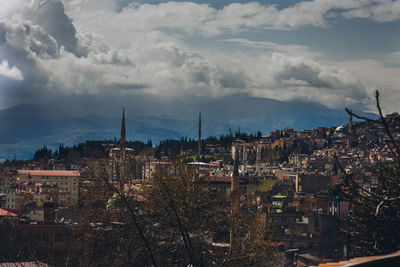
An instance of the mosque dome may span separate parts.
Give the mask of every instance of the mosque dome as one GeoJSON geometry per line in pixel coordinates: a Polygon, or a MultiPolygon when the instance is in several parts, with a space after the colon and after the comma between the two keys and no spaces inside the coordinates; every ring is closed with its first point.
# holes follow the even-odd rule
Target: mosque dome
{"type": "Polygon", "coordinates": [[[340,126],[338,126],[335,130],[336,133],[345,133],[346,131],[345,127],[342,125],[340,126]]]}

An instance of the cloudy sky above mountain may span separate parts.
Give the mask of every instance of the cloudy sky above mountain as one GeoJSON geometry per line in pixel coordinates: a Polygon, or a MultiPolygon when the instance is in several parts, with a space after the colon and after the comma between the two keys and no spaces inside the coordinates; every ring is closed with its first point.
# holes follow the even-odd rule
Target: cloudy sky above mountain
{"type": "Polygon", "coordinates": [[[0,108],[28,102],[41,103],[77,98],[122,99],[127,100],[154,97],[170,100],[186,98],[220,98],[237,93],[280,100],[298,100],[313,103],[319,103],[332,108],[352,107],[357,109],[372,110],[374,90],[380,89],[387,112],[397,110],[400,97],[400,0],[314,0],[310,1],[278,0],[251,1],[199,0],[193,1],[117,0],[0,0],[0,108]]]}

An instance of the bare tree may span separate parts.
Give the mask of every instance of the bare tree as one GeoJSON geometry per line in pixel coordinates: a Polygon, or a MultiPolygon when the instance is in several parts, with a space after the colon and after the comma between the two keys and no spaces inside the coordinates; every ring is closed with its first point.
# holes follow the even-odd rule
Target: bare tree
{"type": "Polygon", "coordinates": [[[394,138],[392,129],[390,124],[384,116],[381,107],[379,99],[379,92],[376,90],[376,104],[379,115],[379,119],[375,120],[353,113],[350,109],[345,109],[348,113],[357,118],[365,121],[376,127],[382,127],[387,135],[386,144],[394,161],[390,162],[378,162],[375,169],[378,179],[378,186],[376,191],[368,190],[353,180],[352,174],[347,174],[337,158],[338,164],[344,175],[344,179],[342,189],[346,197],[350,200],[351,206],[351,212],[347,226],[342,230],[346,232],[350,239],[351,250],[354,255],[368,255],[389,253],[400,249],[400,155],[399,142],[394,138]]]}

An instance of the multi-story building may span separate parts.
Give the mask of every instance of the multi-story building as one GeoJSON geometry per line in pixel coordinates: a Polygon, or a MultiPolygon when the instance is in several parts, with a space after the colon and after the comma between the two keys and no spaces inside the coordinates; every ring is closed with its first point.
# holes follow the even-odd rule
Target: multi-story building
{"type": "Polygon", "coordinates": [[[16,181],[17,171],[11,170],[6,170],[1,174],[0,175],[0,190],[3,191],[7,188],[8,188],[15,184],[16,181]]]}
{"type": "Polygon", "coordinates": [[[23,205],[23,201],[24,197],[23,195],[9,194],[7,194],[5,198],[6,200],[4,206],[4,208],[6,208],[20,210],[23,205]]]}
{"type": "Polygon", "coordinates": [[[58,189],[58,195],[65,195],[61,204],[69,206],[74,206],[77,202],[79,195],[79,183],[80,173],[77,171],[68,171],[46,170],[19,170],[18,173],[17,182],[23,182],[40,183],[40,184],[52,186],[58,189]]]}
{"type": "Polygon", "coordinates": [[[144,176],[143,174],[144,179],[148,179],[152,177],[154,175],[171,175],[176,174],[176,164],[170,161],[164,161],[153,160],[146,162],[144,170],[144,176]]]}
{"type": "Polygon", "coordinates": [[[117,148],[112,148],[109,153],[109,172],[112,179],[115,180],[123,174],[121,173],[123,173],[125,177],[123,178],[135,178],[133,177],[133,173],[131,170],[136,167],[135,164],[135,158],[134,149],[128,148],[123,148],[124,152],[119,147],[117,148]]]}

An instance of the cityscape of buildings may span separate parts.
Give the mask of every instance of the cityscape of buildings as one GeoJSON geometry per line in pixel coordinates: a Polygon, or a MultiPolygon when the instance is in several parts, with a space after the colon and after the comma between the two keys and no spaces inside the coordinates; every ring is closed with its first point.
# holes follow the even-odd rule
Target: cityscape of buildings
{"type": "Polygon", "coordinates": [[[307,266],[400,266],[400,116],[398,112],[400,73],[400,0],[132,0],[0,0],[0,267],[117,266],[181,266],[185,267],[224,266],[302,267],[307,266]]]}
{"type": "MultiPolygon", "coordinates": [[[[354,122],[351,115],[347,124],[329,128],[322,127],[298,131],[291,129],[276,130],[267,136],[252,136],[252,140],[242,140],[250,137],[238,130],[227,145],[201,139],[201,114],[199,118],[198,139],[194,149],[180,149],[178,155],[166,152],[157,153],[152,144],[140,152],[130,148],[126,140],[125,115],[123,111],[121,126],[121,135],[118,144],[101,144],[108,157],[76,157],[56,158],[52,153],[30,160],[9,160],[1,164],[0,183],[0,222],[11,221],[26,231],[37,233],[40,242],[51,240],[56,243],[70,237],[75,228],[79,228],[79,215],[84,212],[78,200],[99,177],[106,177],[112,181],[123,178],[125,187],[134,188],[136,198],[140,198],[141,189],[149,184],[153,175],[175,175],[180,161],[196,170],[201,178],[210,183],[213,191],[231,203],[232,211],[243,208],[272,230],[272,243],[285,257],[285,266],[308,266],[330,261],[347,259],[352,256],[346,237],[339,229],[351,211],[351,205],[340,190],[345,175],[351,174],[354,181],[368,192],[376,192],[379,176],[375,167],[378,162],[390,162],[394,160],[388,136],[383,126],[370,121],[354,122]]],[[[395,141],[400,139],[400,114],[394,113],[385,117],[395,141]]],[[[229,244],[229,237],[224,240],[214,240],[215,247],[225,243],[229,244]]]]}

